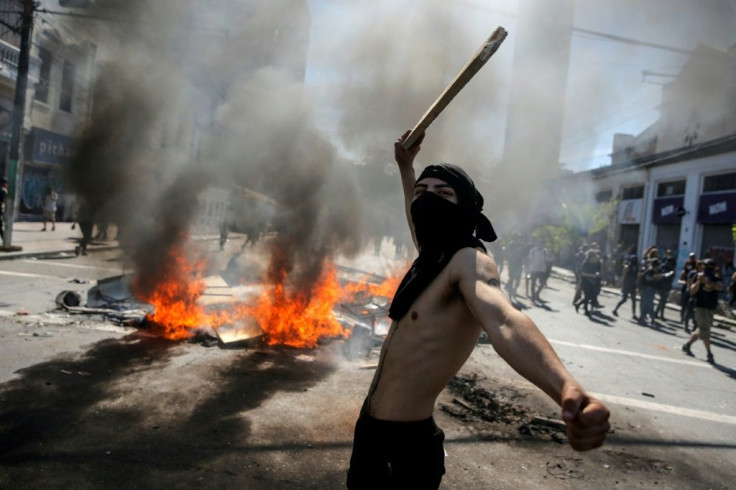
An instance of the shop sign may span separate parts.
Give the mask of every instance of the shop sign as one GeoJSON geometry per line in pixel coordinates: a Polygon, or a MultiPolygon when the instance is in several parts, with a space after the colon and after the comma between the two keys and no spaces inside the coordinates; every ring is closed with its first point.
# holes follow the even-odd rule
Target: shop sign
{"type": "Polygon", "coordinates": [[[620,202],[618,220],[620,224],[640,224],[641,220],[643,205],[643,199],[634,199],[632,200],[625,200],[620,202]]]}
{"type": "Polygon", "coordinates": [[[652,222],[656,224],[677,224],[681,222],[683,214],[680,210],[683,209],[684,197],[669,197],[667,198],[659,198],[654,200],[653,215],[652,222]]]}
{"type": "Polygon", "coordinates": [[[56,133],[39,128],[33,128],[31,138],[32,142],[31,155],[34,162],[59,165],[68,160],[71,155],[75,139],[68,136],[56,133]]]}
{"type": "Polygon", "coordinates": [[[701,195],[698,212],[698,221],[705,224],[731,224],[736,222],[736,192],[728,192],[730,193],[707,194],[701,195]]]}

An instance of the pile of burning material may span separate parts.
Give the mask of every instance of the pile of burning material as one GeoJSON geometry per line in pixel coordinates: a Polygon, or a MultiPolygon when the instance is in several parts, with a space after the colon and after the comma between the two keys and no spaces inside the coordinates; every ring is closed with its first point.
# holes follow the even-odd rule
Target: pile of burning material
{"type": "Polygon", "coordinates": [[[325,264],[314,282],[298,288],[290,285],[285,271],[277,272],[278,281],[250,283],[231,286],[219,275],[204,277],[205,265],[203,260],[190,260],[185,253],[172,249],[168,263],[160,267],[154,284],[142,287],[139,276],[123,275],[101,280],[87,292],[87,306],[80,306],[81,296],[62,293],[57,300],[61,307],[72,313],[101,314],[113,321],[146,329],[149,334],[172,340],[186,340],[224,347],[235,347],[257,342],[267,344],[311,349],[326,340],[356,338],[346,347],[350,358],[367,353],[382,342],[389,325],[387,315],[390,294],[395,290],[400,278],[384,278],[379,283],[373,275],[370,280],[340,283],[335,265],[325,264]]]}

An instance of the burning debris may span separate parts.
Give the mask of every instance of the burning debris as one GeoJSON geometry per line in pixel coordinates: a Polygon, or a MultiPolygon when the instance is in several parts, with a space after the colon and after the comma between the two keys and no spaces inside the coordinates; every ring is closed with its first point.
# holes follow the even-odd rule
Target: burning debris
{"type": "Polygon", "coordinates": [[[102,313],[114,319],[120,319],[132,310],[141,319],[138,323],[155,335],[174,340],[192,340],[210,345],[216,342],[223,346],[232,347],[250,339],[258,338],[267,345],[281,345],[299,348],[314,348],[322,339],[349,338],[352,332],[367,329],[377,346],[383,341],[380,334],[388,329],[387,315],[388,297],[373,294],[391,292],[400,279],[392,277],[379,282],[365,280],[340,283],[336,266],[328,263],[323,265],[321,273],[313,283],[292,284],[286,269],[278,267],[273,260],[266,275],[274,282],[264,281],[231,287],[219,276],[205,277],[207,264],[196,252],[186,252],[183,247],[170,248],[165,264],[157,266],[162,272],[155,284],[141,282],[139,276],[118,276],[103,280],[89,290],[87,306],[67,306],[66,310],[81,313],[102,313]]]}

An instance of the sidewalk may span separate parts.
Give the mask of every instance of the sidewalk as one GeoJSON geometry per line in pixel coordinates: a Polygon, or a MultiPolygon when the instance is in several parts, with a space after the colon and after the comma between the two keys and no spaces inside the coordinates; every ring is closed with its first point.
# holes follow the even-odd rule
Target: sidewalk
{"type": "MultiPolygon", "coordinates": [[[[28,257],[35,257],[65,253],[74,254],[74,249],[81,237],[81,232],[77,225],[73,231],[70,222],[56,222],[56,231],[51,231],[51,227],[47,226],[47,231],[41,231],[44,225],[39,222],[13,222],[13,228],[12,245],[22,247],[20,251],[7,252],[0,250],[0,260],[7,260],[28,257]]],[[[118,248],[118,242],[114,240],[106,240],[102,241],[94,240],[88,247],[88,252],[118,248]]],[[[113,228],[111,237],[116,233],[113,228]]]]}

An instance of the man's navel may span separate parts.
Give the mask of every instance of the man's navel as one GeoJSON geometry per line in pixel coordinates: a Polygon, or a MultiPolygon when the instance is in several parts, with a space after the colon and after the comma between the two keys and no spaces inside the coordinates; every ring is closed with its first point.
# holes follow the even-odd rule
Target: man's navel
{"type": "Polygon", "coordinates": [[[417,312],[416,311],[412,311],[411,315],[411,319],[413,320],[417,320],[419,316],[417,312]]]}

